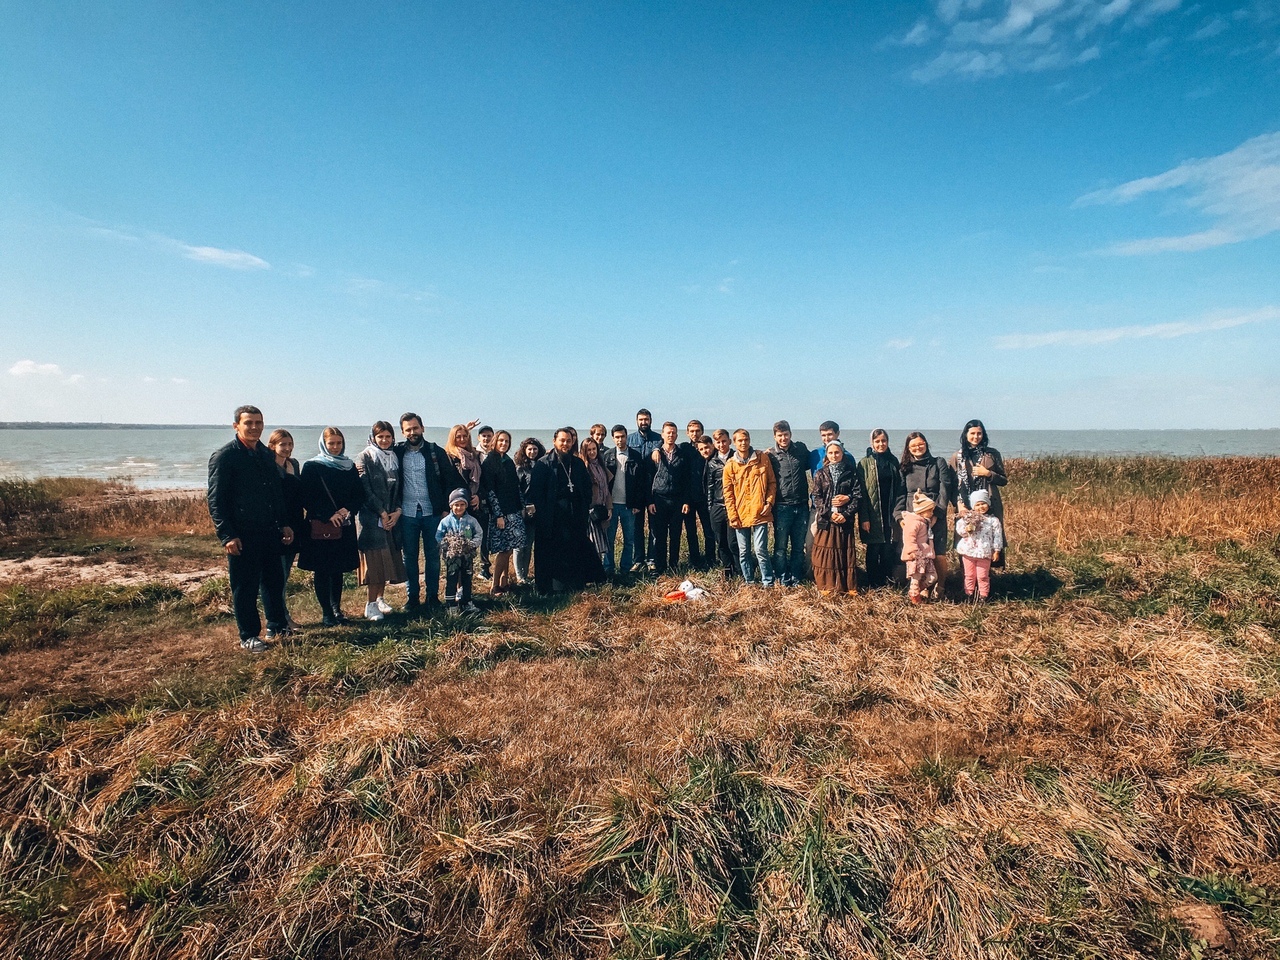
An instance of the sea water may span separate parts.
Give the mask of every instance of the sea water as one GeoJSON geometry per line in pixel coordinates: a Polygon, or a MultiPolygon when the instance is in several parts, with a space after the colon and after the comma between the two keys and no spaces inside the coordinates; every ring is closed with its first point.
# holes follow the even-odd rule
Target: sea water
{"type": "MultiPolygon", "coordinates": [[[[14,427],[0,429],[0,477],[68,476],[127,480],[146,488],[197,488],[206,485],[209,454],[234,436],[229,426],[183,427],[154,426],[86,427],[14,427]]],[[[1006,458],[1066,454],[1106,456],[1142,455],[1193,456],[1280,456],[1280,430],[1072,430],[1046,431],[992,430],[992,443],[1006,458]]],[[[302,461],[317,453],[322,426],[287,426],[295,439],[295,457],[302,461]]],[[[923,430],[935,454],[949,456],[959,445],[959,428],[923,430]]],[[[842,437],[852,454],[863,455],[870,434],[867,428],[843,429],[842,437]]],[[[367,444],[368,427],[343,427],[350,453],[355,454],[367,444]]],[[[517,443],[532,435],[550,447],[551,428],[509,429],[517,443]]],[[[755,447],[765,448],[773,442],[770,428],[751,429],[755,447]]],[[[818,443],[817,430],[795,430],[794,438],[812,447],[818,443]]],[[[889,429],[892,451],[899,453],[908,431],[889,429]]],[[[427,438],[443,444],[448,428],[431,426],[425,430],[427,438]]]]}

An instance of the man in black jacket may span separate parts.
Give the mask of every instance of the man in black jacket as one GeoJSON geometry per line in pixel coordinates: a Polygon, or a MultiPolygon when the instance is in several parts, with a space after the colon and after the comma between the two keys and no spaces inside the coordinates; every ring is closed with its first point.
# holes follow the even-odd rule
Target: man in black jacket
{"type": "Polygon", "coordinates": [[[777,498],[773,510],[775,533],[773,561],[774,572],[781,586],[796,586],[804,575],[806,555],[805,549],[806,535],[809,523],[809,491],[808,482],[810,455],[805,444],[792,440],[791,428],[786,420],[780,420],[774,424],[775,445],[766,452],[774,470],[777,487],[777,498]]]}
{"type": "Polygon", "coordinates": [[[234,417],[235,438],[210,456],[208,480],[208,507],[215,529],[228,558],[228,574],[241,648],[255,653],[267,649],[268,643],[288,630],[288,619],[284,601],[284,570],[280,560],[282,548],[293,543],[294,531],[285,524],[286,512],[282,484],[273,453],[260,440],[265,423],[260,409],[246,404],[236,409],[234,417]],[[258,611],[258,596],[261,591],[267,626],[266,642],[259,636],[262,624],[258,611]]]}
{"type": "MultiPolygon", "coordinates": [[[[652,429],[652,414],[647,408],[641,408],[636,415],[637,430],[628,436],[628,445],[639,450],[651,476],[650,459],[654,451],[662,445],[662,437],[652,429]]],[[[647,556],[649,570],[655,570],[655,564],[653,553],[653,533],[651,523],[647,541],[645,529],[647,511],[642,511],[636,519],[636,562],[631,571],[636,572],[645,565],[647,556]]]]}
{"type": "Polygon", "coordinates": [[[439,607],[440,560],[436,532],[439,521],[448,511],[447,499],[450,491],[464,485],[447,454],[435,443],[425,440],[422,420],[416,413],[408,412],[401,417],[400,424],[404,440],[393,447],[399,462],[402,517],[400,523],[403,558],[406,575],[406,612],[413,614],[420,611],[418,558],[420,544],[424,553],[426,607],[431,610],[439,607]]]}
{"type": "Polygon", "coordinates": [[[651,455],[651,480],[648,512],[652,538],[651,570],[661,575],[669,567],[677,567],[679,560],[680,536],[683,516],[689,512],[690,494],[688,488],[690,472],[687,451],[676,444],[678,429],[674,423],[667,421],[662,428],[662,444],[651,455]]]}
{"type": "Polygon", "coordinates": [[[686,429],[688,441],[680,445],[687,455],[689,509],[683,518],[690,566],[696,569],[709,569],[715,565],[716,546],[711,531],[709,507],[705,494],[705,461],[699,449],[699,441],[704,435],[704,427],[701,421],[695,419],[688,422],[686,429]],[[702,531],[702,545],[700,548],[697,528],[700,521],[702,531]]]}
{"type": "Polygon", "coordinates": [[[613,560],[616,532],[620,525],[623,533],[623,542],[621,558],[616,570],[625,574],[631,569],[636,549],[636,528],[648,504],[648,463],[641,451],[629,445],[626,427],[617,423],[611,432],[616,447],[602,450],[600,458],[611,478],[612,494],[612,510],[606,533],[607,552],[604,559],[605,573],[612,574],[615,570],[613,560]]]}
{"type": "MultiPolygon", "coordinates": [[[[698,446],[699,452],[704,459],[704,485],[709,514],[711,537],[717,549],[724,579],[728,580],[741,575],[736,535],[730,526],[724,500],[723,478],[725,465],[732,455],[730,434],[724,429],[717,429],[712,438],[703,437],[698,446]]],[[[708,555],[713,556],[709,548],[708,555]]]]}

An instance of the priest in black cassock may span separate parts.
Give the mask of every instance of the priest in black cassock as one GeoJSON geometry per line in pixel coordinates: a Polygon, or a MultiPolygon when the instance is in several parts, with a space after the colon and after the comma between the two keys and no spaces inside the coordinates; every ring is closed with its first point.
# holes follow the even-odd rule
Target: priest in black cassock
{"type": "Polygon", "coordinates": [[[538,462],[536,490],[529,491],[535,500],[535,583],[540,594],[558,590],[577,590],[588,584],[604,580],[600,558],[590,540],[588,527],[591,498],[591,480],[584,462],[572,452],[574,444],[573,432],[568,428],[561,428],[555,432],[552,451],[538,462]]]}

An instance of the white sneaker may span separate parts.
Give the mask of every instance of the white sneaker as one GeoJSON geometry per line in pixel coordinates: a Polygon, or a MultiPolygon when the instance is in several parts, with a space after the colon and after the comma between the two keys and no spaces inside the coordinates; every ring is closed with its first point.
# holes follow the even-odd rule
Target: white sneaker
{"type": "Polygon", "coordinates": [[[451,618],[461,617],[461,612],[457,606],[449,606],[447,612],[447,616],[451,618]]]}
{"type": "Polygon", "coordinates": [[[462,608],[464,613],[471,614],[477,614],[480,612],[477,606],[473,603],[469,602],[466,606],[462,608]]]}
{"type": "Polygon", "coordinates": [[[366,619],[373,621],[380,621],[384,619],[384,614],[376,602],[370,602],[366,604],[365,615],[366,619]]]}
{"type": "Polygon", "coordinates": [[[379,597],[375,602],[378,608],[384,615],[394,612],[394,608],[382,597],[379,597]]]}

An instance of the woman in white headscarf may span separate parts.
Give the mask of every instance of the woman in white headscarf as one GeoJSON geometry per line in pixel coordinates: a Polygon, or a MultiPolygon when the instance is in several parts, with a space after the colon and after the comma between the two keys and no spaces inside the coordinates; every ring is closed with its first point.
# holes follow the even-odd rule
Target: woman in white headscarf
{"type": "Polygon", "coordinates": [[[825,445],[825,465],[815,473],[812,493],[815,509],[816,528],[813,541],[811,559],[816,586],[824,594],[852,594],[857,592],[856,570],[857,562],[857,533],[859,516],[867,517],[867,510],[861,472],[857,464],[846,456],[843,443],[836,438],[825,445]]]}
{"type": "Polygon", "coordinates": [[[401,488],[398,459],[393,449],[394,429],[388,421],[377,421],[371,429],[370,442],[357,459],[356,468],[360,475],[366,498],[356,517],[357,543],[359,551],[359,582],[367,587],[366,619],[380,621],[393,609],[384,597],[386,584],[406,582],[399,533],[401,488]]]}
{"type": "Polygon", "coordinates": [[[344,574],[358,568],[358,559],[354,517],[365,501],[365,492],[353,461],[344,455],[346,440],[338,427],[326,427],[321,435],[319,454],[305,462],[300,475],[303,503],[308,521],[304,529],[309,536],[302,542],[299,568],[313,571],[315,594],[321,610],[323,626],[330,626],[347,622],[340,608],[344,574]]]}

